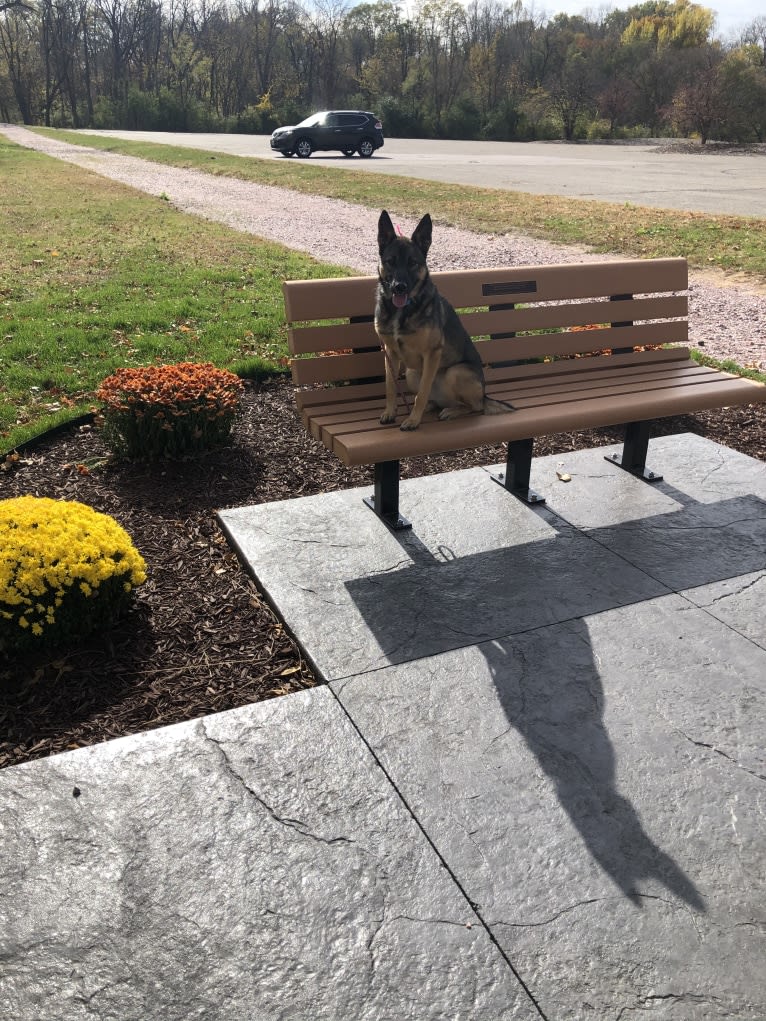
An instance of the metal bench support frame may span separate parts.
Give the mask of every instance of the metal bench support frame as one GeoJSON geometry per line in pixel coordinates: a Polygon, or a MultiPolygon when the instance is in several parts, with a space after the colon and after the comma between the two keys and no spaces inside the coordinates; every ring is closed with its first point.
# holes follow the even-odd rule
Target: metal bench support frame
{"type": "Polygon", "coordinates": [[[491,478],[512,494],[528,504],[532,505],[545,503],[544,497],[530,488],[530,480],[533,449],[533,438],[511,441],[507,444],[506,468],[504,472],[490,473],[491,478]]]}
{"type": "Polygon", "coordinates": [[[605,460],[620,467],[631,474],[648,482],[654,483],[662,480],[662,475],[647,469],[646,464],[651,423],[646,421],[626,423],[622,455],[617,453],[605,456],[605,460]]]}
{"type": "MultiPolygon", "coordinates": [[[[530,438],[508,442],[505,471],[490,473],[490,477],[510,493],[529,505],[538,505],[545,502],[545,498],[530,487],[530,479],[534,440],[530,438]]],[[[400,462],[396,460],[377,463],[374,467],[374,495],[363,500],[388,527],[395,531],[412,528],[411,523],[399,514],[399,496],[400,462]]],[[[660,482],[663,476],[645,467],[651,426],[649,421],[626,423],[622,453],[607,454],[604,459],[636,477],[651,483],[660,482]]]]}
{"type": "MultiPolygon", "coordinates": [[[[411,522],[399,514],[400,461],[377,462],[374,467],[374,492],[372,496],[364,498],[364,502],[391,530],[398,531],[411,528],[411,522]]],[[[545,502],[545,498],[530,487],[530,479],[534,440],[530,438],[508,442],[505,472],[490,473],[490,477],[510,493],[529,505],[538,505],[545,502]]],[[[662,481],[662,475],[646,468],[646,460],[650,435],[650,421],[630,422],[625,427],[623,452],[604,456],[606,461],[649,483],[662,481]]]]}
{"type": "Polygon", "coordinates": [[[397,531],[411,528],[411,522],[399,514],[399,492],[400,464],[398,460],[375,463],[374,468],[374,492],[372,497],[363,498],[364,503],[373,510],[378,517],[392,530],[397,531]]]}

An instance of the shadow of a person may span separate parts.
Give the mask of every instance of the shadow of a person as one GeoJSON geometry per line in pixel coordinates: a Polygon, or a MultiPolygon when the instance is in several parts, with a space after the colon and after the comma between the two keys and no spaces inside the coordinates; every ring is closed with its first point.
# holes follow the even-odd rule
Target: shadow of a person
{"type": "Polygon", "coordinates": [[[547,629],[510,640],[495,640],[479,646],[485,656],[502,706],[509,723],[522,737],[553,784],[559,801],[593,858],[632,902],[640,906],[642,896],[639,881],[656,879],[693,909],[705,911],[705,902],[693,883],[667,853],[661,850],[645,831],[635,807],[617,789],[615,753],[604,722],[604,689],[594,660],[589,633],[583,621],[571,621],[561,625],[557,641],[547,629]]]}

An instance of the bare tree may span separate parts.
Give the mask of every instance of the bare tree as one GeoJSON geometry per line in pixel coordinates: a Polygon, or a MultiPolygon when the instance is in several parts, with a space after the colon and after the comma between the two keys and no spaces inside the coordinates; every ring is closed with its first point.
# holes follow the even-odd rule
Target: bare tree
{"type": "Polygon", "coordinates": [[[39,61],[39,49],[37,45],[37,30],[27,8],[21,4],[14,4],[0,20],[0,52],[3,56],[16,103],[24,124],[35,124],[38,111],[39,101],[38,90],[42,73],[39,61]]]}
{"type": "Polygon", "coordinates": [[[19,9],[34,12],[36,8],[22,0],[0,0],[0,14],[8,10],[19,9]]]}
{"type": "Polygon", "coordinates": [[[761,55],[761,65],[766,67],[766,16],[761,16],[755,18],[745,30],[742,34],[741,41],[744,45],[748,45],[758,47],[761,55]]]}

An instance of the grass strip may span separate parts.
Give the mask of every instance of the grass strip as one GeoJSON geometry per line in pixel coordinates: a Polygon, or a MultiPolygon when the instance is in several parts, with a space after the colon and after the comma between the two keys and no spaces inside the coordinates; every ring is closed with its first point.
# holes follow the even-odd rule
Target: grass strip
{"type": "Polygon", "coordinates": [[[567,198],[459,185],[361,171],[333,169],[330,173],[325,166],[279,158],[238,157],[220,153],[38,127],[37,132],[64,141],[181,167],[343,200],[376,209],[383,205],[399,214],[416,218],[426,211],[441,222],[488,234],[518,232],[558,243],[581,245],[598,252],[613,252],[636,257],[686,257],[691,267],[748,274],[761,283],[766,282],[766,218],[727,216],[567,198]]]}
{"type": "Polygon", "coordinates": [[[0,450],[8,450],[54,425],[88,411],[100,381],[120,366],[183,361],[209,361],[247,377],[283,371],[287,352],[281,279],[345,275],[346,270],[178,211],[166,202],[0,138],[0,176],[4,184],[0,261],[5,270],[0,285],[0,450]]]}
{"type": "Polygon", "coordinates": [[[720,371],[726,372],[761,383],[766,384],[766,373],[761,372],[756,369],[744,367],[739,365],[731,359],[720,360],[712,357],[692,348],[690,351],[690,357],[699,364],[705,366],[713,368],[720,371]]]}

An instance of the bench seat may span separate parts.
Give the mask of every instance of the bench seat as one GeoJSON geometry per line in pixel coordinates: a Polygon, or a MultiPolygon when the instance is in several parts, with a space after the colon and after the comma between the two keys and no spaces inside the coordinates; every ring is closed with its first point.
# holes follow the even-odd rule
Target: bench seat
{"type": "MultiPolygon", "coordinates": [[[[701,366],[689,358],[686,349],[669,349],[652,352],[652,357],[636,363],[635,355],[614,355],[605,369],[606,358],[584,358],[535,366],[535,372],[525,372],[527,365],[506,372],[507,379],[489,382],[487,390],[490,397],[512,402],[516,410],[506,415],[479,415],[443,422],[433,413],[427,414],[418,430],[403,434],[396,425],[380,426],[379,419],[385,404],[384,386],[337,388],[332,402],[313,402],[310,393],[298,395],[304,423],[314,438],[325,444],[346,466],[370,464],[600,426],[620,425],[630,421],[663,417],[762,400],[758,383],[701,366]]],[[[399,422],[408,412],[399,397],[399,422]]]]}

